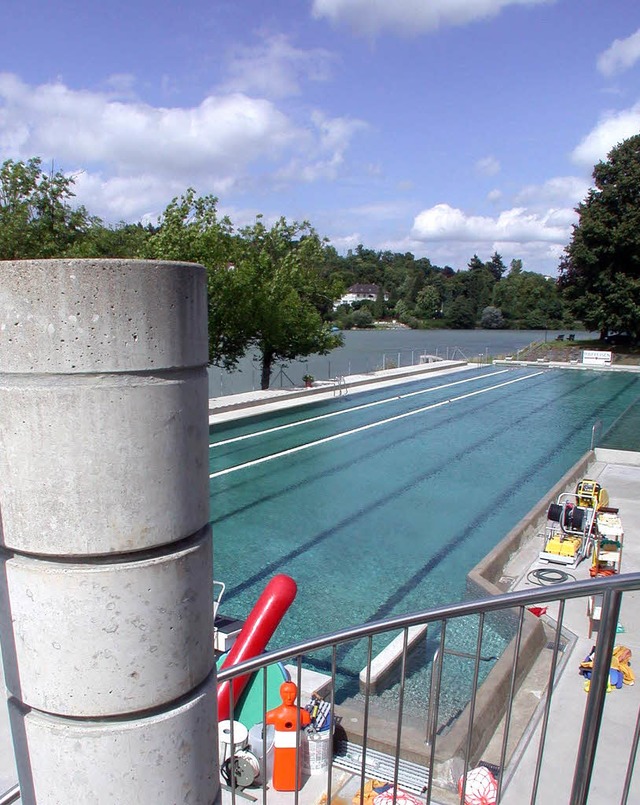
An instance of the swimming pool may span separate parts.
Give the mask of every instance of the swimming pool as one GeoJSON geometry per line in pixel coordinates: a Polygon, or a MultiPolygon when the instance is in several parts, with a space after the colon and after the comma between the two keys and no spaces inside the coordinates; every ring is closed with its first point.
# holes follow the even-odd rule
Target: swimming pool
{"type": "MultiPolygon", "coordinates": [[[[419,610],[462,599],[466,591],[466,574],[589,448],[593,421],[601,418],[605,430],[640,393],[640,380],[637,375],[530,368],[491,367],[435,377],[213,427],[210,441],[211,503],[216,577],[226,582],[224,613],[246,616],[270,577],[283,571],[298,582],[298,596],[269,645],[275,647],[385,616],[419,610]]],[[[356,649],[345,647],[339,658],[343,678],[354,680],[366,661],[356,649]]],[[[500,654],[508,635],[490,629],[482,653],[500,654]]],[[[474,648],[475,638],[460,634],[458,649],[474,648]]]]}

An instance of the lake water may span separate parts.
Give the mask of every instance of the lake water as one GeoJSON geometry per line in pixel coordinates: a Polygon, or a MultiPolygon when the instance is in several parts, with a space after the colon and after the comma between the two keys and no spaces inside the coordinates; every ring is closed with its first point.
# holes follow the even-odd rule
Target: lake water
{"type": "MultiPolygon", "coordinates": [[[[274,388],[302,385],[302,375],[309,373],[319,380],[370,372],[380,369],[419,363],[419,355],[424,353],[437,355],[444,358],[472,359],[497,357],[515,353],[535,341],[553,341],[559,333],[568,331],[464,330],[398,330],[344,331],[344,345],[325,356],[311,355],[308,359],[274,367],[271,384],[274,388]]],[[[240,363],[237,371],[227,372],[216,367],[209,368],[209,397],[217,397],[260,389],[260,368],[253,356],[247,355],[240,363]]],[[[576,339],[589,338],[589,333],[576,332],[576,339]]]]}

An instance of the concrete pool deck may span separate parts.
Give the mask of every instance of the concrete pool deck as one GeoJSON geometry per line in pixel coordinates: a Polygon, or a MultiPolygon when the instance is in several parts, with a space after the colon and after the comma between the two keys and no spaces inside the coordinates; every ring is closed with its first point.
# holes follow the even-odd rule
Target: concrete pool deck
{"type": "Polygon", "coordinates": [[[477,364],[460,361],[438,360],[428,363],[343,377],[327,381],[317,381],[311,388],[287,388],[260,390],[209,399],[209,414],[210,424],[223,422],[317,402],[338,397],[352,392],[367,391],[421,379],[427,374],[444,374],[483,367],[490,368],[487,364],[477,364]]]}
{"type": "MultiPolygon", "coordinates": [[[[554,690],[538,792],[538,802],[560,803],[569,801],[586,699],[584,679],[578,672],[579,665],[591,651],[596,639],[596,632],[590,637],[585,600],[567,601],[562,626],[570,633],[554,690]]],[[[607,695],[588,802],[599,805],[621,801],[629,754],[640,706],[640,675],[636,685],[615,689],[607,695]]],[[[588,466],[587,477],[597,480],[609,493],[611,506],[618,507],[624,528],[624,540],[621,571],[627,573],[640,571],[640,470],[635,453],[612,455],[610,451],[596,451],[596,460],[588,466]]],[[[530,800],[542,721],[539,713],[531,722],[516,753],[516,769],[504,792],[502,802],[508,805],[530,800]]],[[[632,650],[632,667],[638,672],[640,653],[640,590],[624,593],[619,625],[622,629],[616,642],[632,650]]],[[[542,546],[540,538],[533,537],[505,569],[516,578],[512,589],[536,589],[530,573],[540,568],[561,568],[537,559],[542,546]]],[[[578,581],[589,578],[589,560],[574,569],[563,568],[578,581]]],[[[636,775],[631,784],[628,802],[640,802],[640,775],[636,775]]],[[[558,616],[558,604],[550,606],[545,617],[554,622],[558,616]]]]}
{"type": "MultiPolygon", "coordinates": [[[[584,600],[567,604],[563,627],[573,633],[557,676],[554,704],[563,703],[550,718],[538,797],[539,802],[560,803],[568,801],[586,697],[577,668],[594,643],[587,635],[588,624],[584,600]]],[[[588,803],[603,805],[619,801],[625,775],[629,746],[634,732],[640,699],[640,678],[636,686],[613,691],[607,698],[601,733],[601,740],[588,803]]],[[[640,468],[634,454],[612,455],[603,453],[588,469],[588,473],[609,490],[611,505],[619,507],[625,528],[625,539],[622,572],[640,571],[640,468]]],[[[332,384],[328,387],[319,386],[313,389],[281,390],[234,395],[234,399],[218,398],[210,401],[210,421],[219,422],[257,414],[263,412],[337,396],[340,387],[332,384]]],[[[534,712],[542,691],[531,686],[524,693],[532,706],[529,724],[515,749],[518,770],[506,782],[501,802],[511,805],[529,800],[536,759],[537,741],[541,723],[540,712],[534,712]]],[[[371,389],[422,378],[428,372],[447,374],[465,369],[477,369],[479,365],[443,362],[400,370],[390,370],[345,379],[348,391],[371,389]]],[[[504,572],[512,579],[511,589],[521,589],[531,585],[526,576],[537,567],[558,567],[539,563],[540,540],[533,536],[513,558],[504,572]]],[[[640,596],[640,591],[625,594],[620,621],[625,630],[618,641],[632,649],[635,669],[640,655],[640,596]]],[[[0,794],[16,784],[17,778],[6,707],[0,706],[0,794]]],[[[358,786],[359,778],[335,769],[333,795],[348,802],[358,786]]],[[[321,775],[309,778],[299,798],[302,803],[315,803],[321,800],[325,778],[321,775]]],[[[294,803],[294,794],[279,794],[270,789],[269,802],[275,805],[288,805],[294,803]]],[[[588,576],[588,561],[569,572],[580,580],[588,576]]],[[[640,802],[640,783],[633,781],[629,802],[640,802]]],[[[483,756],[488,760],[495,747],[491,745],[483,756]]],[[[231,802],[231,795],[223,791],[223,802],[231,802]]],[[[555,611],[551,607],[545,618],[552,620],[555,611]]],[[[261,789],[252,792],[261,801],[261,789]]]]}

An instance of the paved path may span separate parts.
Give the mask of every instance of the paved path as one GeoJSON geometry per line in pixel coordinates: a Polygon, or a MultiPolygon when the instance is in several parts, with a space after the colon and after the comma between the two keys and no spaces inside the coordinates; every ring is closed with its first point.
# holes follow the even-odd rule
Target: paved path
{"type": "MultiPolygon", "coordinates": [[[[578,666],[589,653],[597,637],[595,633],[589,639],[585,600],[567,602],[563,625],[576,635],[576,639],[554,690],[538,792],[537,802],[552,805],[569,802],[586,698],[584,679],[578,672],[578,666]]],[[[588,801],[590,805],[609,805],[620,802],[625,778],[630,749],[640,705],[640,591],[624,593],[620,622],[625,631],[618,635],[618,642],[632,649],[632,665],[638,680],[634,687],[626,686],[607,694],[598,750],[588,801]]],[[[596,461],[590,468],[586,477],[597,479],[609,493],[611,506],[618,507],[625,531],[621,573],[640,571],[640,467],[596,461]]],[[[504,792],[502,802],[506,805],[519,805],[530,801],[541,726],[540,719],[528,736],[529,742],[524,750],[515,774],[504,792]]],[[[535,588],[526,578],[529,569],[562,567],[534,560],[516,585],[516,589],[535,588]]],[[[640,803],[640,772],[633,780],[628,803],[640,803]]],[[[567,570],[579,580],[589,577],[589,561],[585,561],[575,570],[567,570]]],[[[557,617],[557,605],[550,608],[548,614],[557,617]]],[[[531,543],[531,550],[541,550],[541,539],[538,545],[531,543]]]]}

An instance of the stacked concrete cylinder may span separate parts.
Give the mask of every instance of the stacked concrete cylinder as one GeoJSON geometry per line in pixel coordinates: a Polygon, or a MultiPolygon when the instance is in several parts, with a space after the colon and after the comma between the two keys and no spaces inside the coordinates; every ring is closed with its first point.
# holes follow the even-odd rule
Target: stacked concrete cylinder
{"type": "Polygon", "coordinates": [[[22,801],[26,803],[113,803],[210,805],[218,796],[214,658],[212,642],[212,550],[209,524],[206,271],[199,265],[110,259],[0,262],[0,636],[22,801]]]}

